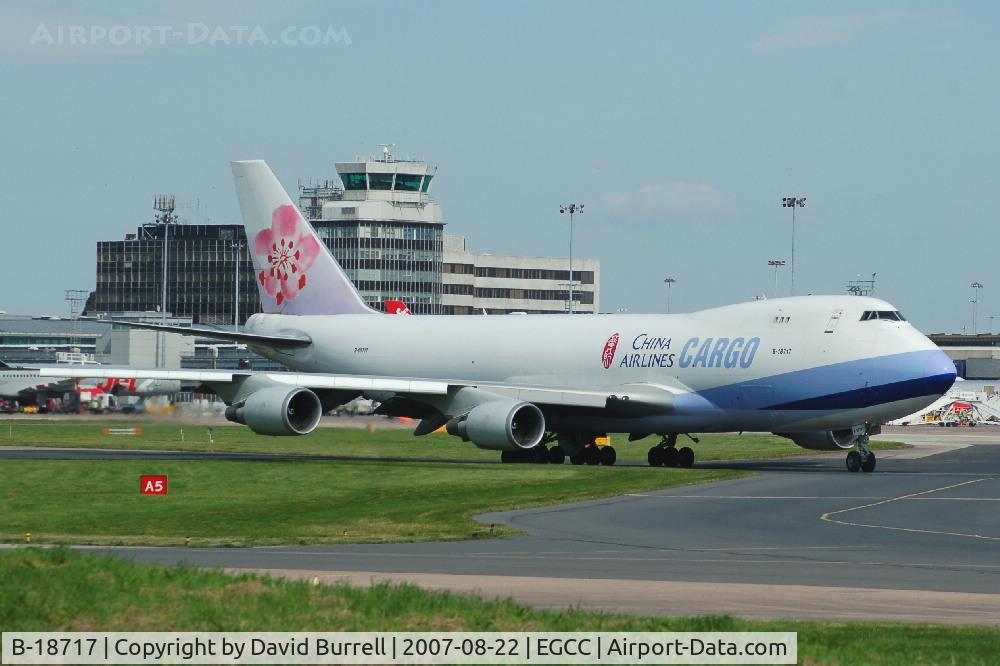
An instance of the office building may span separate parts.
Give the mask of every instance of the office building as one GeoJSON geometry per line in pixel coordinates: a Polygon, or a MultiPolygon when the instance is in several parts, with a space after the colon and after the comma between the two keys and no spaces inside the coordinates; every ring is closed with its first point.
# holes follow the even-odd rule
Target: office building
{"type": "MultiPolygon", "coordinates": [[[[567,313],[569,308],[570,260],[562,257],[507,256],[471,252],[467,250],[465,237],[446,235],[444,246],[443,286],[442,305],[445,314],[502,314],[516,312],[535,314],[567,313]]],[[[573,313],[598,313],[599,305],[600,262],[594,259],[576,258],[573,262],[573,313]]]]}

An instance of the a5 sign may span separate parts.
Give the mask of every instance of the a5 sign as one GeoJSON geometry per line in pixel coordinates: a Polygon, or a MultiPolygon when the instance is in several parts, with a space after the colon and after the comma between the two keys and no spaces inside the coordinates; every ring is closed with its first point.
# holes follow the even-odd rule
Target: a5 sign
{"type": "Polygon", "coordinates": [[[140,493],[144,495],[166,495],[168,491],[168,480],[166,475],[140,475],[140,493]]]}

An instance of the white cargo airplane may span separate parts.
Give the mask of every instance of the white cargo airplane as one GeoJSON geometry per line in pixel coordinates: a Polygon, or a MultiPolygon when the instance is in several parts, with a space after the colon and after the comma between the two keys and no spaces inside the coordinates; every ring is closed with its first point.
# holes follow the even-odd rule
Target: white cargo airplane
{"type": "Polygon", "coordinates": [[[424,435],[446,425],[447,431],[480,447],[501,451],[503,460],[565,461],[614,464],[614,448],[591,446],[596,436],[609,432],[629,432],[632,440],[655,434],[663,439],[647,453],[650,465],[692,466],[694,455],[690,447],[675,448],[679,434],[727,431],[773,431],[808,449],[848,449],[847,469],[873,471],[876,461],[867,440],[886,421],[917,411],[943,394],[956,379],[953,362],[884,300],[852,296],[813,296],[767,300],[674,315],[531,315],[516,317],[448,316],[393,317],[371,310],[263,161],[238,161],[232,167],[264,312],[250,317],[243,333],[143,324],[126,325],[240,342],[296,372],[288,373],[135,370],[135,377],[205,381],[227,402],[226,417],[267,435],[299,435],[313,431],[325,411],[361,395],[381,401],[379,413],[422,419],[413,434],[424,435]]]}

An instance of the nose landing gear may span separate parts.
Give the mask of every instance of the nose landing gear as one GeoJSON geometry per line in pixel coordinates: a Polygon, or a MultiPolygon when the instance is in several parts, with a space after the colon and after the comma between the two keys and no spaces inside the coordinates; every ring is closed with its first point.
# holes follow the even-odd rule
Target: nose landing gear
{"type": "Polygon", "coordinates": [[[853,450],[848,453],[846,459],[846,469],[850,472],[854,472],[863,471],[867,473],[874,472],[876,465],[876,454],[870,449],[869,442],[869,436],[865,434],[859,436],[856,440],[857,450],[853,450]]]}

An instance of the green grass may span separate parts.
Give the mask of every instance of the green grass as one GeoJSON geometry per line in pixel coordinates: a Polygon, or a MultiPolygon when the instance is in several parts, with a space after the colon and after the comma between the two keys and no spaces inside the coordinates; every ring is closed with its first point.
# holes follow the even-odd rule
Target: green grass
{"type": "MultiPolygon", "coordinates": [[[[195,546],[450,540],[514,534],[509,528],[484,526],[470,518],[481,513],[599,498],[674,486],[735,478],[742,473],[730,470],[524,465],[439,464],[431,462],[332,461],[96,460],[9,460],[0,461],[0,541],[20,542],[28,531],[36,543],[95,544],[182,544],[187,536],[195,546]],[[167,474],[171,491],[164,497],[142,496],[137,492],[140,474],[167,474]]],[[[102,436],[103,420],[54,420],[9,419],[0,422],[0,439],[11,445],[321,454],[368,458],[497,460],[498,455],[441,433],[415,439],[408,429],[323,428],[305,437],[276,438],[256,435],[242,426],[213,427],[211,442],[208,427],[148,421],[112,422],[113,427],[140,426],[141,436],[102,436]]],[[[772,435],[707,435],[695,446],[699,460],[777,457],[805,452],[787,440],[772,435]]],[[[643,460],[654,438],[629,444],[624,436],[613,437],[621,460],[643,460]]]]}
{"type": "Polygon", "coordinates": [[[470,518],[481,513],[605,497],[695,483],[736,478],[744,473],[732,470],[689,470],[640,467],[605,467],[533,465],[502,465],[341,461],[238,461],[153,459],[137,460],[7,460],[0,463],[0,542],[22,542],[24,533],[31,532],[34,543],[95,544],[181,544],[190,536],[194,546],[385,542],[469,539],[514,534],[512,529],[484,525],[470,518]],[[139,495],[139,477],[143,474],[168,474],[170,492],[165,496],[139,495]]]}
{"type": "MultiPolygon", "coordinates": [[[[212,427],[210,435],[208,426],[149,420],[62,420],[55,417],[48,419],[26,419],[16,418],[0,420],[0,445],[18,445],[120,449],[156,449],[186,451],[209,451],[336,455],[359,457],[484,460],[495,461],[500,457],[497,452],[483,450],[449,435],[436,433],[423,437],[413,437],[411,429],[377,428],[373,433],[362,428],[332,427],[319,428],[309,435],[298,437],[272,437],[255,434],[246,427],[230,426],[212,427]],[[116,427],[140,427],[143,433],[138,436],[114,436],[100,434],[105,425],[116,427]]],[[[696,445],[682,437],[681,445],[692,445],[699,461],[775,458],[802,455],[814,455],[818,452],[801,449],[788,439],[766,434],[729,434],[703,434],[696,445]]],[[[653,437],[629,443],[626,435],[611,435],[620,461],[645,461],[648,449],[658,440],[653,437]]],[[[900,448],[902,444],[881,441],[872,443],[875,449],[900,448]]]]}
{"type": "Polygon", "coordinates": [[[740,620],[726,616],[675,618],[604,614],[570,609],[566,611],[531,609],[509,600],[485,600],[474,596],[423,590],[411,585],[378,585],[371,588],[314,585],[251,575],[231,575],[184,566],[171,567],[143,564],[64,550],[27,548],[0,552],[0,630],[11,631],[797,631],[800,664],[906,666],[913,664],[994,664],[1000,651],[1000,629],[989,627],[861,623],[740,620]]]}

